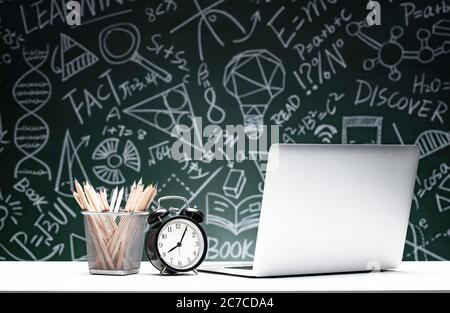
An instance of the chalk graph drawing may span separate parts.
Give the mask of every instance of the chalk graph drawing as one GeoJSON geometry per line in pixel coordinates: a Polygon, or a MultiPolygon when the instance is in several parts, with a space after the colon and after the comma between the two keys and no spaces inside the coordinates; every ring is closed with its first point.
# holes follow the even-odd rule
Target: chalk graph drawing
{"type": "Polygon", "coordinates": [[[52,176],[50,168],[45,162],[35,156],[44,148],[48,141],[50,132],[47,122],[36,113],[44,107],[50,98],[52,93],[52,88],[49,79],[39,68],[46,62],[49,52],[49,48],[47,44],[46,50],[23,50],[23,56],[26,64],[31,68],[21,76],[16,82],[12,91],[13,98],[26,113],[18,119],[15,125],[14,136],[14,143],[18,150],[22,152],[25,156],[17,162],[14,171],[15,179],[20,174],[26,175],[45,176],[50,180],[52,176]]]}
{"type": "Polygon", "coordinates": [[[245,231],[257,227],[259,222],[259,216],[261,207],[262,195],[255,195],[247,197],[237,204],[234,203],[227,198],[217,193],[207,193],[206,198],[206,223],[218,226],[231,232],[236,236],[245,231]]]}
{"type": "Polygon", "coordinates": [[[4,149],[4,146],[10,143],[10,142],[5,139],[8,132],[7,130],[3,130],[2,118],[1,111],[0,112],[0,155],[4,149]]]}
{"type": "Polygon", "coordinates": [[[7,220],[11,220],[15,225],[18,225],[18,220],[16,219],[22,216],[22,211],[21,202],[19,201],[15,201],[10,198],[13,196],[9,195],[3,196],[1,189],[0,191],[0,231],[3,229],[7,220]]]}
{"type": "Polygon", "coordinates": [[[142,56],[138,52],[140,45],[141,36],[137,27],[130,23],[117,23],[119,24],[114,24],[107,27],[100,32],[99,37],[100,51],[102,56],[108,63],[116,65],[126,63],[130,61],[135,62],[157,77],[168,83],[172,80],[172,75],[168,72],[142,56]],[[116,45],[117,41],[122,43],[120,45],[116,45]]]}
{"type": "Polygon", "coordinates": [[[60,37],[60,44],[55,49],[52,56],[52,70],[56,73],[61,74],[62,80],[64,82],[84,70],[92,66],[99,60],[95,54],[69,36],[61,32],[60,37]],[[58,56],[60,65],[58,67],[56,60],[57,55],[58,56]]]}
{"type": "MultiPolygon", "coordinates": [[[[129,107],[123,110],[123,112],[168,135],[171,136],[173,127],[177,125],[184,125],[193,131],[198,141],[195,142],[202,142],[202,137],[200,129],[196,121],[193,117],[195,116],[192,104],[185,85],[182,83],[166,90],[158,94],[129,107]]],[[[192,142],[186,142],[186,144],[193,146],[192,142]]]]}
{"type": "Polygon", "coordinates": [[[382,125],[383,117],[373,116],[344,116],[342,119],[342,144],[381,144],[382,130],[382,125]]]}
{"type": "Polygon", "coordinates": [[[141,159],[138,150],[132,141],[126,140],[125,144],[122,144],[118,138],[109,138],[104,140],[97,146],[92,155],[92,160],[101,162],[103,164],[94,165],[92,169],[95,175],[102,181],[108,184],[115,185],[125,183],[125,178],[123,171],[127,168],[132,170],[135,172],[139,172],[141,168],[141,159]]]}
{"type": "Polygon", "coordinates": [[[450,174],[448,174],[444,180],[442,180],[439,186],[439,193],[436,193],[436,201],[438,208],[439,212],[442,212],[450,210],[450,174]],[[441,191],[446,192],[446,196],[445,196],[440,193],[441,191]]]}
{"type": "MultiPolygon", "coordinates": [[[[214,24],[218,23],[220,16],[231,22],[235,29],[239,30],[241,36],[247,34],[245,28],[241,24],[234,16],[223,10],[215,8],[226,1],[224,0],[220,0],[204,8],[199,5],[198,0],[193,0],[193,1],[198,12],[177,26],[170,30],[170,35],[184,27],[190,23],[197,20],[197,39],[199,54],[199,59],[204,62],[203,41],[203,34],[204,26],[206,26],[206,29],[213,37],[220,46],[225,47],[226,45],[217,32],[214,28],[214,24]]],[[[233,28],[227,28],[227,31],[231,31],[233,28]]]]}
{"type": "Polygon", "coordinates": [[[247,50],[233,57],[225,68],[223,79],[223,84],[226,91],[238,101],[242,115],[244,119],[244,123],[248,129],[250,135],[254,135],[254,131],[264,124],[264,116],[267,109],[270,104],[275,97],[284,91],[286,74],[281,60],[266,49],[260,49],[256,50],[247,50]]]}
{"type": "Polygon", "coordinates": [[[419,148],[419,153],[420,159],[424,158],[436,152],[449,146],[450,144],[450,132],[446,132],[441,130],[427,130],[420,134],[416,139],[415,143],[419,148]]]}
{"type": "Polygon", "coordinates": [[[67,129],[62,147],[60,160],[54,190],[60,195],[68,197],[72,197],[72,192],[74,189],[74,181],[77,177],[80,181],[84,180],[89,182],[89,178],[78,154],[79,149],[84,146],[88,146],[90,140],[90,136],[84,136],[76,147],[74,143],[69,131],[67,129]]]}
{"type": "Polygon", "coordinates": [[[389,69],[389,79],[393,81],[399,81],[401,78],[401,73],[397,67],[405,60],[415,60],[422,64],[427,64],[431,62],[438,56],[450,53],[450,41],[446,41],[440,46],[436,48],[430,48],[429,41],[431,34],[429,30],[422,28],[416,32],[416,36],[420,43],[420,48],[417,50],[407,50],[397,41],[404,35],[404,29],[400,26],[395,26],[391,28],[389,41],[380,42],[364,33],[363,29],[371,27],[365,21],[353,22],[346,25],[346,30],[349,35],[357,38],[373,49],[377,51],[377,56],[374,58],[369,58],[363,61],[363,68],[366,70],[372,70],[378,63],[384,67],[389,69]]]}

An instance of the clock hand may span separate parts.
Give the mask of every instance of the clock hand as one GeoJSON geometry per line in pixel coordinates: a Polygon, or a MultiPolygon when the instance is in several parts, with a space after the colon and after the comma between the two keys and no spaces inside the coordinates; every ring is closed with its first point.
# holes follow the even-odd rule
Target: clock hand
{"type": "Polygon", "coordinates": [[[172,251],[178,247],[179,247],[179,243],[177,243],[177,245],[170,249],[167,253],[171,252],[172,251]]]}
{"type": "Polygon", "coordinates": [[[181,238],[179,243],[181,244],[185,236],[187,229],[187,225],[186,227],[181,238]]]}

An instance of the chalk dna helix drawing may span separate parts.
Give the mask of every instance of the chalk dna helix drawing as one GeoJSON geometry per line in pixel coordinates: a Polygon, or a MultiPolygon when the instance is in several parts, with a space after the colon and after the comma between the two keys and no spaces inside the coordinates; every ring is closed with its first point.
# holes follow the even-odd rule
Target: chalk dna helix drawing
{"type": "Polygon", "coordinates": [[[36,156],[45,146],[49,138],[50,131],[47,122],[36,113],[43,108],[51,97],[52,89],[49,79],[39,68],[46,62],[49,54],[48,44],[45,50],[33,50],[29,51],[23,50],[23,58],[30,69],[21,76],[16,82],[12,90],[12,94],[15,101],[25,112],[16,122],[14,132],[14,144],[25,156],[17,162],[14,171],[14,176],[17,178],[19,174],[41,176],[47,176],[50,181],[52,176],[50,167],[43,161],[36,156]]]}
{"type": "Polygon", "coordinates": [[[264,125],[264,116],[267,109],[274,98],[284,91],[285,85],[286,73],[282,61],[272,53],[265,49],[247,50],[233,57],[226,66],[224,71],[223,82],[226,91],[236,99],[239,105],[249,136],[254,137],[257,133],[260,125],[264,125]]]}

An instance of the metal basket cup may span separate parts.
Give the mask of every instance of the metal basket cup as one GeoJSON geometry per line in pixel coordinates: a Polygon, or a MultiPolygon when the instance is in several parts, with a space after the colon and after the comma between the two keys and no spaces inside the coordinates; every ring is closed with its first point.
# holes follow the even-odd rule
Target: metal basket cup
{"type": "Polygon", "coordinates": [[[86,242],[89,270],[90,274],[122,275],[126,275],[138,273],[140,266],[144,244],[144,236],[148,212],[94,212],[84,211],[83,213],[86,238],[86,242]]]}

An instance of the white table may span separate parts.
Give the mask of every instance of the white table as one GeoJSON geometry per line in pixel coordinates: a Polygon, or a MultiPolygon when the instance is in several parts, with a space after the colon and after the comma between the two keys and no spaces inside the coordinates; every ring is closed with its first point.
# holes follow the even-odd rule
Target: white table
{"type": "Polygon", "coordinates": [[[157,271],[147,262],[143,262],[139,274],[127,276],[114,276],[92,275],[88,274],[88,266],[86,262],[0,262],[0,291],[159,291],[256,291],[345,291],[354,290],[358,291],[437,290],[450,290],[450,262],[437,262],[404,262],[397,270],[379,273],[364,273],[272,278],[246,278],[205,273],[170,276],[159,276],[157,271]]]}

